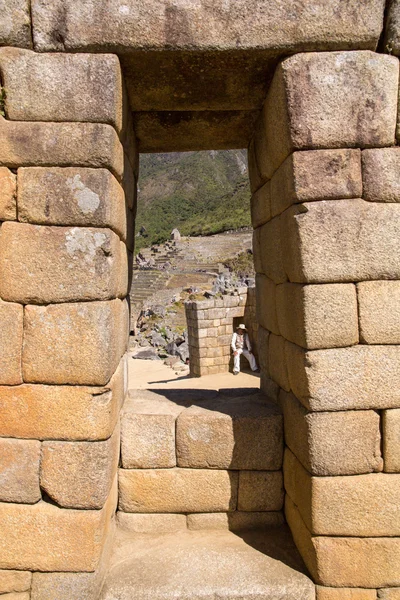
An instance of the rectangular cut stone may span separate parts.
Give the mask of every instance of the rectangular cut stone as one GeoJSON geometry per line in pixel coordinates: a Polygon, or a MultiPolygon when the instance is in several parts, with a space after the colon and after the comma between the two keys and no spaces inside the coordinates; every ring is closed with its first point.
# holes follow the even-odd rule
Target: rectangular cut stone
{"type": "Polygon", "coordinates": [[[118,510],[117,516],[118,528],[131,533],[167,533],[179,531],[185,531],[187,528],[186,519],[186,515],[180,514],[157,514],[153,513],[149,514],[125,513],[118,510]]]}
{"type": "Polygon", "coordinates": [[[23,306],[13,303],[4,302],[0,299],[0,354],[1,358],[0,381],[0,385],[14,385],[22,383],[21,358],[22,353],[23,331],[23,306]]]}
{"type": "Polygon", "coordinates": [[[283,479],[281,471],[269,472],[240,471],[239,476],[238,511],[245,511],[253,512],[262,511],[278,511],[282,509],[284,497],[283,479]]]}
{"type": "Polygon", "coordinates": [[[372,589],[352,588],[334,588],[330,587],[316,586],[316,600],[376,600],[377,596],[376,595],[377,591],[372,589]]]}
{"type": "Polygon", "coordinates": [[[383,443],[384,465],[384,471],[389,472],[400,473],[400,409],[384,410],[382,419],[383,425],[383,443]]]}
{"type": "Polygon", "coordinates": [[[362,154],[363,197],[366,200],[374,202],[400,202],[400,185],[398,175],[400,168],[400,148],[396,147],[392,148],[376,148],[364,150],[362,154]]]}
{"type": "Polygon", "coordinates": [[[105,386],[115,371],[126,348],[128,333],[128,307],[127,302],[117,299],[106,302],[79,303],[43,306],[26,306],[25,311],[23,362],[24,381],[31,383],[94,385],[105,386]]]}
{"type": "Polygon", "coordinates": [[[32,577],[32,573],[25,571],[4,570],[0,570],[0,594],[3,594],[13,592],[21,592],[28,591],[31,586],[32,577]]]}
{"type": "Polygon", "coordinates": [[[117,56],[112,54],[80,54],[60,53],[43,54],[15,48],[2,48],[0,52],[0,66],[2,73],[3,84],[7,91],[5,106],[7,118],[14,121],[87,122],[108,123],[120,132],[122,125],[122,82],[120,65],[117,56]]]}
{"type": "Polygon", "coordinates": [[[40,472],[40,486],[61,508],[101,509],[105,503],[116,475],[118,465],[120,438],[118,426],[110,439],[105,441],[91,442],[77,442],[47,441],[43,442],[40,472]]]}
{"type": "Polygon", "coordinates": [[[129,470],[119,469],[119,509],[125,512],[168,513],[211,512],[229,511],[235,509],[237,501],[238,473],[233,471],[202,469],[175,469],[129,470]]]}
{"type": "Polygon", "coordinates": [[[96,169],[68,167],[30,167],[18,169],[18,221],[47,225],[108,227],[114,231],[125,241],[127,228],[124,190],[109,170],[101,168],[96,169]]]}
{"type": "Polygon", "coordinates": [[[378,594],[377,599],[380,600],[400,600],[400,587],[396,587],[398,588],[390,588],[382,589],[378,590],[378,594]]]}
{"type": "Polygon", "coordinates": [[[400,281],[370,281],[357,284],[359,310],[360,334],[362,341],[369,344],[400,344],[400,281]]]}
{"type": "Polygon", "coordinates": [[[2,4],[2,17],[0,21],[0,46],[15,46],[27,48],[32,47],[31,18],[30,4],[29,0],[8,0],[2,4]]]}
{"type": "Polygon", "coordinates": [[[223,469],[276,470],[280,468],[282,463],[282,416],[276,406],[260,395],[253,400],[252,396],[244,398],[213,400],[202,402],[201,406],[193,406],[183,411],[177,419],[176,436],[177,465],[181,467],[223,469]]]}
{"type": "Polygon", "coordinates": [[[30,600],[31,596],[29,592],[16,593],[12,592],[14,593],[8,593],[3,595],[3,600],[30,600]]]}
{"type": "Polygon", "coordinates": [[[400,375],[400,348],[396,346],[372,346],[360,345],[347,348],[307,351],[287,342],[286,353],[291,388],[296,397],[308,408],[313,411],[335,410],[397,408],[400,403],[400,392],[397,385],[400,375]]]}
{"type": "Polygon", "coordinates": [[[7,167],[0,167],[0,221],[16,220],[17,216],[16,199],[17,195],[16,188],[16,176],[7,167]]]}
{"type": "Polygon", "coordinates": [[[280,395],[280,403],[283,409],[284,417],[285,441],[287,445],[307,470],[318,476],[350,475],[382,471],[383,465],[380,448],[381,442],[379,413],[371,411],[308,412],[293,395],[282,391],[280,395]]]}
{"type": "Polygon", "coordinates": [[[257,321],[259,325],[272,332],[278,335],[280,332],[278,324],[277,314],[276,295],[277,285],[265,275],[257,273],[256,276],[256,290],[257,300],[256,305],[257,321]]]}
{"type": "Polygon", "coordinates": [[[282,512],[273,511],[259,512],[253,512],[236,511],[227,513],[205,513],[191,514],[187,515],[187,526],[189,530],[208,530],[212,529],[237,531],[255,529],[283,525],[284,519],[282,512]]]}
{"type": "Polygon", "coordinates": [[[259,325],[257,336],[257,343],[258,359],[260,367],[263,373],[269,376],[269,338],[270,332],[259,325]]]}
{"type": "Polygon", "coordinates": [[[289,283],[284,283],[276,287],[276,302],[279,330],[286,339],[302,347],[311,349],[348,346],[358,343],[358,313],[356,287],[350,284],[305,285],[289,283]]]}
{"type": "Polygon", "coordinates": [[[24,384],[19,386],[5,386],[1,388],[0,399],[0,436],[22,438],[29,438],[69,440],[93,440],[106,439],[110,437],[115,427],[124,396],[124,360],[120,365],[108,384],[103,387],[53,386],[24,384]]]}
{"type": "Polygon", "coordinates": [[[359,198],[362,194],[361,159],[361,152],[357,149],[324,150],[318,150],[295,152],[289,156],[273,175],[271,182],[271,208],[272,216],[277,216],[293,204],[311,201],[353,198],[359,198]]]}
{"type": "Polygon", "coordinates": [[[253,228],[259,227],[267,222],[271,219],[271,186],[270,182],[268,182],[264,185],[253,194],[251,200],[251,213],[253,228]]]}
{"type": "Polygon", "coordinates": [[[273,381],[274,381],[282,388],[287,391],[289,391],[290,387],[288,375],[288,367],[286,359],[285,346],[285,339],[281,336],[270,334],[269,339],[269,351],[268,355],[269,375],[273,381]]]}
{"type": "Polygon", "coordinates": [[[281,217],[277,217],[260,228],[259,248],[262,271],[265,275],[278,284],[288,280],[284,269],[283,260],[281,238],[281,217]]]}
{"type": "Polygon", "coordinates": [[[103,509],[97,511],[87,510],[83,511],[62,509],[46,502],[39,502],[33,505],[0,503],[0,569],[53,571],[94,571],[98,564],[105,537],[110,527],[111,516],[115,510],[116,498],[116,486],[114,486],[103,509]]]}
{"type": "Polygon", "coordinates": [[[40,442],[35,440],[19,440],[0,438],[0,502],[10,502],[32,504],[39,501],[41,497],[39,482],[40,442]]]}
{"type": "Polygon", "coordinates": [[[73,598],[79,598],[79,600],[91,600],[99,597],[103,577],[98,572],[84,573],[65,573],[61,572],[49,573],[34,572],[33,576],[30,600],[52,600],[56,598],[59,600],[69,600],[73,598]]]}
{"type": "Polygon", "coordinates": [[[21,223],[7,222],[2,225],[0,232],[0,295],[6,300],[27,304],[31,303],[44,304],[67,302],[78,300],[107,300],[113,298],[126,296],[128,288],[128,276],[126,248],[115,233],[108,229],[97,229],[78,227],[71,228],[40,226],[21,223]]]}
{"type": "Polygon", "coordinates": [[[254,229],[253,234],[252,244],[253,250],[253,256],[254,268],[257,273],[263,273],[263,269],[261,259],[261,248],[260,244],[261,232],[261,227],[254,229]]]}
{"type": "Polygon", "coordinates": [[[123,155],[123,149],[116,132],[112,126],[106,124],[90,123],[63,123],[8,121],[0,116],[0,136],[2,140],[0,151],[0,163],[10,168],[17,168],[23,166],[53,166],[102,167],[110,169],[119,180],[122,178],[124,166],[123,155]]]}
{"type": "Polygon", "coordinates": [[[400,234],[400,206],[396,204],[371,203],[358,199],[338,201],[333,201],[310,203],[294,206],[283,214],[282,230],[285,234],[282,238],[285,269],[291,282],[315,283],[356,281],[378,279],[400,279],[400,262],[398,258],[398,241],[400,234]]]}

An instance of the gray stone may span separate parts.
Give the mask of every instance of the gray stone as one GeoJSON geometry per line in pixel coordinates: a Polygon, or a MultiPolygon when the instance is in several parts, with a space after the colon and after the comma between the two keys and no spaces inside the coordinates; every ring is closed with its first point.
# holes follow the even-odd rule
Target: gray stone
{"type": "Polygon", "coordinates": [[[1,16],[0,23],[0,46],[15,46],[27,48],[32,47],[31,25],[30,0],[0,0],[0,12],[1,16]]]}
{"type": "Polygon", "coordinates": [[[398,176],[400,165],[400,148],[397,147],[393,148],[378,148],[363,150],[362,155],[363,197],[366,200],[374,202],[400,202],[400,184],[398,176]]]}

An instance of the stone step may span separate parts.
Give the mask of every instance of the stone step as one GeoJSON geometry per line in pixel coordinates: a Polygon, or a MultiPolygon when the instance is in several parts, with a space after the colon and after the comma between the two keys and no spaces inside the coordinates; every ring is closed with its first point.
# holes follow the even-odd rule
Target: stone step
{"type": "Polygon", "coordinates": [[[171,533],[154,533],[138,534],[119,528],[115,538],[110,566],[99,600],[296,600],[315,600],[315,586],[306,574],[305,569],[286,526],[265,529],[242,531],[236,534],[228,530],[179,531],[171,533]]]}

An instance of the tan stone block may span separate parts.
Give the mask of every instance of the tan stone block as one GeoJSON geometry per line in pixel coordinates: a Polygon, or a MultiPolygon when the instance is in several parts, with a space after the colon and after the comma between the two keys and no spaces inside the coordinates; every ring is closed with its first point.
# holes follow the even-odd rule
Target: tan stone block
{"type": "Polygon", "coordinates": [[[393,588],[379,589],[377,599],[380,600],[400,600],[400,587],[396,587],[398,588],[393,588]]]}
{"type": "Polygon", "coordinates": [[[237,472],[233,471],[202,469],[175,469],[129,470],[119,469],[119,509],[125,512],[174,513],[231,511],[236,508],[237,498],[238,476],[237,472]]]}
{"type": "Polygon", "coordinates": [[[361,162],[361,150],[340,149],[338,150],[316,150],[295,152],[286,159],[274,174],[271,181],[271,203],[272,217],[281,213],[293,204],[301,202],[321,200],[353,198],[361,197],[362,193],[361,162]]]}
{"type": "Polygon", "coordinates": [[[107,124],[89,123],[63,123],[8,121],[0,116],[0,135],[2,139],[2,144],[0,150],[0,163],[11,168],[17,168],[21,166],[68,166],[72,164],[77,167],[100,167],[109,168],[119,180],[123,173],[123,150],[117,134],[113,127],[107,124]]]}
{"type": "Polygon", "coordinates": [[[338,201],[332,201],[309,203],[295,206],[286,211],[282,217],[285,234],[282,238],[284,250],[284,265],[290,281],[314,283],[358,281],[376,279],[400,279],[400,264],[397,258],[397,240],[400,233],[400,212],[398,204],[372,203],[358,199],[338,201]]]}
{"type": "Polygon", "coordinates": [[[293,395],[282,391],[280,395],[280,404],[283,410],[284,416],[285,442],[307,470],[318,476],[349,475],[382,471],[383,465],[380,448],[381,442],[379,414],[373,411],[308,412],[293,395]]]}
{"type": "Polygon", "coordinates": [[[212,328],[207,329],[207,337],[218,337],[218,332],[216,327],[212,327],[212,328]]]}
{"type": "Polygon", "coordinates": [[[86,510],[72,510],[60,508],[46,502],[39,502],[33,505],[0,503],[0,569],[6,569],[52,571],[94,571],[98,563],[105,537],[109,529],[111,516],[115,510],[117,488],[114,486],[104,508],[98,511],[86,510]]]}
{"type": "Polygon", "coordinates": [[[384,471],[389,472],[400,472],[400,409],[385,410],[382,415],[383,431],[383,443],[384,465],[384,471]]]}
{"type": "Polygon", "coordinates": [[[253,234],[252,244],[253,250],[253,256],[254,268],[257,273],[262,273],[263,271],[262,263],[261,258],[261,246],[260,242],[261,236],[261,227],[254,229],[253,234]]]}
{"type": "Polygon", "coordinates": [[[290,391],[290,386],[288,374],[288,368],[285,350],[285,341],[283,337],[275,335],[271,333],[269,337],[269,349],[268,354],[269,374],[272,380],[273,380],[282,388],[287,391],[290,391]]]}
{"type": "Polygon", "coordinates": [[[259,361],[260,368],[265,375],[269,375],[269,338],[270,332],[260,326],[258,329],[257,338],[258,361],[259,361]]]}
{"type": "Polygon", "coordinates": [[[376,600],[376,595],[377,591],[372,589],[352,588],[339,588],[316,586],[316,600],[376,600]]]}
{"type": "Polygon", "coordinates": [[[114,373],[126,348],[128,333],[128,307],[127,302],[118,299],[110,301],[42,306],[26,306],[25,311],[23,361],[24,382],[35,383],[93,385],[105,385],[114,373]]]}
{"type": "Polygon", "coordinates": [[[186,515],[178,514],[156,514],[154,513],[148,514],[125,513],[118,510],[117,515],[118,528],[131,533],[167,533],[179,531],[184,531],[187,529],[186,520],[186,515]]]}
{"type": "Polygon", "coordinates": [[[264,274],[277,284],[281,283],[287,280],[283,262],[283,258],[281,240],[281,217],[276,217],[264,225],[260,229],[260,247],[259,247],[262,270],[264,274]]]}
{"type": "Polygon", "coordinates": [[[55,597],[58,600],[68,600],[74,598],[79,598],[79,600],[91,600],[98,597],[102,580],[98,581],[98,577],[97,573],[56,573],[46,573],[34,572],[33,577],[31,595],[31,600],[53,600],[55,597]]]}
{"type": "Polygon", "coordinates": [[[266,329],[278,335],[280,333],[277,316],[276,295],[277,285],[265,275],[257,273],[256,276],[256,290],[257,300],[256,304],[257,322],[266,329]]]}
{"type": "Polygon", "coordinates": [[[101,168],[95,169],[72,167],[30,167],[18,169],[18,221],[49,225],[109,227],[125,240],[127,231],[125,201],[123,188],[109,170],[101,168]]]}
{"type": "Polygon", "coordinates": [[[4,302],[0,300],[0,320],[1,324],[0,331],[0,352],[2,363],[0,373],[0,385],[14,385],[22,383],[21,358],[22,353],[23,331],[23,307],[19,304],[4,302]]]}
{"type": "Polygon", "coordinates": [[[5,386],[1,388],[0,401],[0,436],[22,438],[29,438],[69,440],[93,440],[106,439],[110,437],[115,427],[124,396],[124,360],[120,365],[108,384],[103,387],[54,386],[25,384],[18,386],[5,386]]]}
{"type": "MultiPolygon", "coordinates": [[[[240,300],[239,296],[224,296],[223,299],[223,303],[224,307],[230,308],[231,307],[235,307],[239,305],[239,300],[240,300]]],[[[222,321],[221,320],[221,325],[225,324],[222,321]]]]}
{"type": "Polygon", "coordinates": [[[208,319],[212,320],[217,319],[221,319],[226,317],[226,310],[223,308],[216,308],[208,310],[208,319]]]}
{"type": "Polygon", "coordinates": [[[398,173],[400,166],[400,148],[376,148],[364,150],[362,154],[363,197],[366,200],[374,202],[400,202],[400,187],[398,179],[398,173]]]}
{"type": "Polygon", "coordinates": [[[283,478],[281,471],[257,471],[240,471],[239,478],[238,511],[278,511],[282,509],[284,497],[283,478]]]}
{"type": "Polygon", "coordinates": [[[105,300],[126,295],[128,275],[124,248],[116,234],[108,229],[50,227],[11,222],[7,222],[2,225],[0,232],[0,294],[5,300],[19,302],[24,304],[35,303],[45,304],[67,302],[78,300],[105,300]]]}
{"type": "Polygon", "coordinates": [[[271,186],[270,182],[268,182],[265,184],[253,194],[251,200],[251,215],[253,228],[256,228],[268,222],[271,218],[271,186]]]}
{"type": "Polygon", "coordinates": [[[40,486],[59,506],[67,508],[99,509],[103,507],[108,496],[117,471],[119,455],[120,436],[118,427],[109,440],[96,442],[72,442],[48,441],[43,443],[40,473],[40,486]]]}
{"type": "Polygon", "coordinates": [[[32,577],[32,573],[25,571],[0,570],[0,594],[11,592],[23,592],[29,590],[31,586],[32,577]]]}
{"type": "Polygon", "coordinates": [[[16,199],[17,194],[16,189],[16,176],[10,170],[5,167],[0,167],[0,221],[16,220],[17,216],[16,199]]]}
{"type": "Polygon", "coordinates": [[[17,593],[11,592],[13,593],[8,593],[3,595],[3,599],[1,600],[30,600],[31,597],[29,592],[17,593]]]}
{"type": "Polygon", "coordinates": [[[400,401],[400,392],[397,385],[400,375],[400,348],[396,346],[372,346],[360,345],[347,348],[307,351],[287,342],[285,348],[291,388],[296,397],[308,408],[313,411],[335,410],[398,408],[400,401]]]}
{"type": "Polygon", "coordinates": [[[263,527],[272,527],[282,525],[284,521],[282,513],[274,511],[264,512],[253,512],[236,511],[227,513],[205,513],[191,514],[187,515],[187,526],[189,530],[208,530],[212,529],[237,531],[262,528],[263,527]]]}
{"type": "MultiPolygon", "coordinates": [[[[215,365],[215,364],[213,365],[208,367],[208,373],[206,374],[213,375],[217,374],[223,372],[224,372],[225,369],[219,365],[215,365]]],[[[218,360],[219,359],[212,359],[214,362],[218,360]]]]}
{"type": "Polygon", "coordinates": [[[357,286],[359,310],[360,332],[360,336],[363,342],[371,344],[400,344],[400,281],[371,281],[359,283],[357,286]]]}
{"type": "Polygon", "coordinates": [[[262,186],[263,182],[258,169],[256,157],[255,152],[255,146],[254,139],[252,139],[248,148],[248,168],[250,185],[251,191],[253,194],[262,186]]]}
{"type": "Polygon", "coordinates": [[[276,304],[278,327],[283,337],[292,342],[305,348],[311,349],[348,346],[358,343],[358,313],[356,287],[352,284],[335,284],[305,285],[289,283],[284,283],[276,287],[276,304]]]}
{"type": "Polygon", "coordinates": [[[108,123],[120,131],[122,126],[122,82],[120,65],[117,56],[112,54],[83,54],[59,53],[43,54],[15,48],[2,48],[0,52],[0,61],[3,83],[7,91],[5,106],[7,118],[14,121],[87,122],[108,123]]]}
{"type": "Polygon", "coordinates": [[[32,47],[31,18],[30,4],[28,0],[8,0],[2,6],[2,17],[0,23],[0,45],[9,46],[15,46],[28,48],[32,47]]]}
{"type": "Polygon", "coordinates": [[[32,504],[39,501],[41,497],[39,482],[40,442],[35,440],[19,440],[0,438],[0,501],[5,502],[10,502],[32,504]]]}

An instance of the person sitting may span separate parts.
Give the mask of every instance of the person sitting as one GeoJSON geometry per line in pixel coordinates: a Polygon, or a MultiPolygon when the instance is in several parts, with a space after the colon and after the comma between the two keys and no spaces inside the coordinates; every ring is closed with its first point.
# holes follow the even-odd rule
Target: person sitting
{"type": "Polygon", "coordinates": [[[251,346],[247,330],[244,324],[240,324],[236,329],[236,332],[234,332],[232,337],[231,346],[233,351],[234,359],[234,363],[233,374],[236,375],[240,372],[240,357],[242,353],[249,362],[251,370],[258,373],[259,369],[254,356],[251,351],[251,346]]]}

